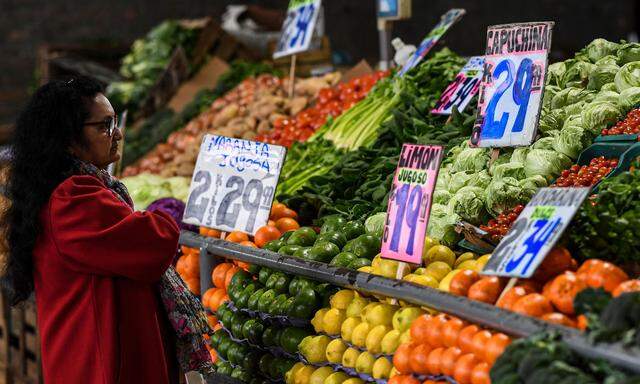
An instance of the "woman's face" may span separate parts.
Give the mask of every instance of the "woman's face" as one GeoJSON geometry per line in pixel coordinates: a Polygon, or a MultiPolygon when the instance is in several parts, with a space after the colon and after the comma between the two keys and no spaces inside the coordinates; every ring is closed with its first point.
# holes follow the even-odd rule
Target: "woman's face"
{"type": "Polygon", "coordinates": [[[72,146],[71,152],[81,160],[91,163],[101,169],[106,169],[108,165],[119,160],[120,156],[118,153],[118,142],[122,139],[122,135],[119,129],[114,129],[111,136],[109,136],[107,122],[116,118],[115,112],[109,101],[103,94],[99,93],[92,100],[90,111],[90,116],[85,122],[83,129],[84,143],[72,146]]]}

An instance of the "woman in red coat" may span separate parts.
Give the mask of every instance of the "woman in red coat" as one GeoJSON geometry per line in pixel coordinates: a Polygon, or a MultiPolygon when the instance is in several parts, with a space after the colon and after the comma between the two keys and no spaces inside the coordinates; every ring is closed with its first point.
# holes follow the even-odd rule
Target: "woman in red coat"
{"type": "Polygon", "coordinates": [[[38,89],[18,120],[12,150],[12,167],[8,185],[11,206],[5,218],[10,253],[2,284],[15,305],[35,292],[38,326],[40,331],[44,382],[49,383],[172,383],[177,381],[176,340],[198,327],[198,319],[179,311],[195,301],[169,267],[177,249],[179,228],[170,215],[163,212],[135,212],[125,187],[106,173],[106,166],[118,160],[118,143],[122,139],[113,109],[98,83],[86,78],[76,78],[69,81],[54,81],[38,89]]]}

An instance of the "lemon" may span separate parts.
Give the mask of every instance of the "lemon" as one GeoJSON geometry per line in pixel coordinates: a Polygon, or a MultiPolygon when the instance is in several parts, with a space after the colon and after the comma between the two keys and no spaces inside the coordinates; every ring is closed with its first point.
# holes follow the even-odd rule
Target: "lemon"
{"type": "Polygon", "coordinates": [[[352,336],[352,334],[357,325],[358,325],[362,322],[361,321],[360,317],[349,317],[342,323],[341,328],[341,333],[340,333],[343,340],[346,341],[351,342],[352,336]]]}
{"type": "Polygon", "coordinates": [[[364,266],[357,269],[359,270],[357,271],[361,272],[368,273],[372,274],[373,272],[373,268],[370,266],[364,266]]]}
{"type": "Polygon", "coordinates": [[[346,308],[346,313],[347,317],[356,317],[361,316],[363,309],[371,302],[365,298],[359,297],[355,297],[346,308]]]}
{"type": "Polygon", "coordinates": [[[393,367],[390,372],[389,374],[389,378],[391,378],[399,374],[399,373],[395,367],[393,367]]]}
{"type": "Polygon", "coordinates": [[[360,379],[361,378],[356,378],[352,377],[343,382],[342,384],[363,384],[365,383],[364,380],[360,379]]]}
{"type": "Polygon", "coordinates": [[[378,254],[373,258],[371,263],[371,267],[375,269],[379,268],[380,264],[381,261],[383,260],[381,254],[378,254]]]}
{"type": "Polygon", "coordinates": [[[370,352],[366,351],[360,354],[357,359],[355,368],[357,372],[361,373],[370,374],[372,373],[373,367],[375,360],[374,356],[370,352]]]}
{"type": "Polygon", "coordinates": [[[365,346],[368,351],[373,354],[377,354],[381,353],[381,342],[383,338],[390,330],[390,328],[384,325],[379,325],[372,328],[367,335],[365,342],[365,346]]]}
{"type": "Polygon", "coordinates": [[[454,268],[457,268],[459,264],[460,264],[465,261],[472,260],[473,260],[477,257],[476,256],[473,252],[465,252],[457,257],[456,262],[455,260],[454,268]]]}
{"type": "Polygon", "coordinates": [[[438,239],[437,241],[437,239],[426,236],[425,239],[423,248],[422,257],[423,261],[427,261],[427,252],[433,247],[440,244],[438,239]]]}
{"type": "Polygon", "coordinates": [[[323,332],[323,321],[324,315],[328,312],[329,308],[322,308],[316,312],[311,322],[312,325],[317,334],[318,333],[323,332]]]}
{"type": "MultiPolygon", "coordinates": [[[[392,260],[382,259],[379,264],[379,268],[377,270],[379,275],[389,278],[396,278],[399,265],[399,261],[392,260]]],[[[404,267],[402,272],[401,277],[409,273],[411,269],[404,267]]]]}
{"type": "Polygon", "coordinates": [[[351,377],[346,374],[347,373],[341,372],[335,372],[325,379],[324,384],[342,384],[351,377]]]}
{"type": "Polygon", "coordinates": [[[459,264],[457,268],[456,266],[456,270],[475,270],[477,262],[475,261],[477,260],[468,260],[459,264]]]}
{"type": "Polygon", "coordinates": [[[316,369],[315,367],[307,365],[305,365],[305,366],[297,370],[293,377],[293,383],[296,384],[309,384],[311,376],[315,371],[316,369]]]}
{"type": "Polygon", "coordinates": [[[433,277],[430,275],[415,275],[411,274],[404,277],[403,280],[411,282],[417,284],[427,286],[432,288],[437,289],[439,284],[437,280],[433,277]]]}
{"type": "Polygon", "coordinates": [[[344,289],[335,293],[330,299],[330,306],[335,309],[346,310],[346,309],[354,298],[354,292],[351,290],[344,289]]]}
{"type": "Polygon", "coordinates": [[[452,279],[460,270],[459,269],[455,269],[445,276],[440,282],[438,286],[438,289],[448,292],[449,291],[449,287],[452,279]]]}
{"type": "Polygon", "coordinates": [[[361,309],[361,313],[360,315],[362,320],[365,321],[366,321],[366,317],[368,312],[377,305],[380,304],[377,302],[369,302],[365,307],[361,309]]]}
{"type": "Polygon", "coordinates": [[[296,372],[306,366],[305,365],[305,364],[301,362],[297,362],[290,370],[286,372],[285,376],[285,380],[286,384],[293,384],[294,382],[294,378],[296,374],[296,372]]]}
{"type": "Polygon", "coordinates": [[[315,370],[311,376],[309,380],[309,384],[323,384],[327,377],[329,377],[333,372],[333,371],[332,367],[325,366],[327,367],[322,367],[315,370]]]}
{"type": "Polygon", "coordinates": [[[411,342],[411,339],[410,330],[407,330],[401,334],[400,339],[400,344],[411,342]]]}
{"type": "Polygon", "coordinates": [[[426,273],[426,268],[425,268],[422,267],[418,268],[411,273],[418,275],[422,275],[426,273]]]}
{"type": "Polygon", "coordinates": [[[323,328],[324,332],[330,335],[339,335],[342,323],[346,318],[346,311],[344,310],[333,308],[326,312],[323,318],[323,328]]]}
{"type": "Polygon", "coordinates": [[[393,329],[403,332],[410,328],[411,324],[415,319],[424,314],[423,310],[417,307],[406,307],[396,311],[392,319],[393,329]]]}
{"type": "Polygon", "coordinates": [[[491,256],[492,255],[488,254],[480,257],[476,260],[476,271],[480,273],[489,260],[491,256]]]}
{"type": "Polygon", "coordinates": [[[442,245],[435,245],[428,250],[426,254],[427,259],[425,261],[425,265],[429,266],[428,265],[436,261],[441,261],[447,263],[451,268],[455,263],[456,259],[456,255],[451,249],[446,246],[442,245]]]}
{"type": "Polygon", "coordinates": [[[393,354],[400,345],[401,331],[394,329],[385,334],[381,342],[381,347],[382,353],[387,354],[393,354]]]}
{"type": "Polygon", "coordinates": [[[393,315],[398,308],[389,304],[384,304],[380,303],[368,310],[366,314],[366,321],[373,326],[382,325],[386,325],[391,326],[392,320],[393,315]]]}
{"type": "Polygon", "coordinates": [[[325,354],[328,362],[337,364],[341,362],[343,355],[347,348],[347,347],[343,340],[338,338],[331,341],[327,346],[325,354]]]}
{"type": "Polygon", "coordinates": [[[354,348],[348,348],[344,353],[342,357],[342,365],[349,368],[353,368],[356,366],[356,362],[359,355],[360,355],[360,351],[354,348]]]}
{"type": "Polygon", "coordinates": [[[430,275],[436,279],[437,281],[441,281],[452,269],[450,265],[442,261],[434,261],[428,265],[425,269],[426,269],[426,274],[430,275]]]}
{"type": "Polygon", "coordinates": [[[328,345],[331,340],[328,336],[324,335],[319,335],[311,338],[312,339],[307,340],[308,338],[303,339],[299,346],[300,351],[305,357],[309,363],[316,363],[325,362],[326,360],[325,352],[328,345]]]}
{"type": "Polygon", "coordinates": [[[366,337],[370,329],[372,328],[368,322],[362,322],[354,328],[351,337],[351,343],[359,347],[364,347],[366,343],[366,337]]]}
{"type": "Polygon", "coordinates": [[[390,372],[393,367],[390,361],[385,357],[381,357],[374,361],[372,370],[372,374],[373,378],[378,379],[388,379],[390,372]]]}

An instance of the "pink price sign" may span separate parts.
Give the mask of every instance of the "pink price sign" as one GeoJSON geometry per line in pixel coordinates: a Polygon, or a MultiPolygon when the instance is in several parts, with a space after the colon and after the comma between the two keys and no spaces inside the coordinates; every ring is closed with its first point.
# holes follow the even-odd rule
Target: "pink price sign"
{"type": "Polygon", "coordinates": [[[387,217],[384,228],[382,244],[382,257],[415,264],[420,264],[433,194],[440,165],[443,155],[443,146],[404,144],[401,152],[388,202],[387,217]]]}

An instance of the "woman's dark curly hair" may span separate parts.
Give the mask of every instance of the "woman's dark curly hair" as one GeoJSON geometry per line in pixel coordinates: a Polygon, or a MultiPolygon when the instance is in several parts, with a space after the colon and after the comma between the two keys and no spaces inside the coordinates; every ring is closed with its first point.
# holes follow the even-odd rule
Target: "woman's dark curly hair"
{"type": "Polygon", "coordinates": [[[4,216],[4,225],[9,254],[2,280],[2,285],[9,297],[11,304],[15,305],[28,298],[34,290],[32,253],[40,230],[40,213],[42,208],[48,201],[52,192],[72,172],[72,159],[69,153],[69,147],[73,144],[83,145],[83,125],[89,116],[93,97],[103,91],[102,86],[94,80],[84,77],[77,77],[69,80],[59,81],[51,81],[37,90],[18,118],[12,144],[12,157],[7,185],[7,189],[10,205],[4,216]]]}

